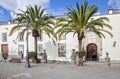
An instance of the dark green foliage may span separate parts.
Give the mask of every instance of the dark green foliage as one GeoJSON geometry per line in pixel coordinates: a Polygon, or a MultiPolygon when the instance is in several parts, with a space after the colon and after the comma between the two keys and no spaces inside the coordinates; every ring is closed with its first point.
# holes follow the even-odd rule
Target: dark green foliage
{"type": "Polygon", "coordinates": [[[29,54],[29,58],[31,59],[35,57],[36,56],[36,52],[32,51],[30,51],[29,54]]]}
{"type": "Polygon", "coordinates": [[[86,55],[86,51],[82,50],[80,51],[76,51],[76,55],[80,58],[84,57],[86,55]]]}

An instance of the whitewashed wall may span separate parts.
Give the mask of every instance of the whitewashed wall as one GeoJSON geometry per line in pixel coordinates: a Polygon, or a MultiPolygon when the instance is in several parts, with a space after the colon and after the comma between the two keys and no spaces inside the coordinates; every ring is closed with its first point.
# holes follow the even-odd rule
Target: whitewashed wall
{"type": "Polygon", "coordinates": [[[44,37],[42,42],[43,46],[43,49],[45,49],[48,56],[48,59],[51,60],[65,61],[70,61],[71,59],[71,55],[72,49],[78,49],[78,42],[76,37],[73,38],[73,34],[69,34],[66,36],[66,40],[56,41],[56,45],[54,44],[52,40],[45,35],[42,37],[44,37]],[[59,57],[58,54],[58,43],[66,43],[66,57],[59,57]]]}
{"type": "MultiPolygon", "coordinates": [[[[26,54],[26,37],[24,37],[24,41],[22,42],[18,42],[18,38],[17,40],[16,38],[18,34],[18,31],[17,31],[11,36],[9,36],[9,35],[11,28],[15,26],[17,24],[3,24],[5,25],[0,25],[0,54],[1,52],[1,45],[4,44],[8,44],[8,51],[9,55],[18,55],[18,45],[24,45],[24,57],[26,54]],[[2,33],[3,33],[6,32],[7,34],[7,42],[2,42],[2,33]]],[[[33,38],[30,34],[29,36],[29,41],[30,39],[29,44],[29,51],[33,51],[34,50],[34,46],[33,41],[34,43],[33,38]]]]}
{"type": "MultiPolygon", "coordinates": [[[[9,37],[9,33],[12,26],[14,26],[14,25],[2,25],[0,26],[0,44],[1,44],[0,46],[0,50],[1,50],[1,46],[2,44],[8,44],[8,52],[10,52],[9,54],[15,54],[16,55],[17,54],[17,45],[12,41],[16,39],[14,37],[16,36],[17,33],[10,37],[9,37]],[[2,33],[5,33],[6,32],[7,33],[7,42],[2,42],[2,33]]],[[[1,52],[1,51],[0,51],[1,52]]]]}
{"type": "MultiPolygon", "coordinates": [[[[92,37],[94,38],[89,37],[89,34],[86,35],[86,39],[85,37],[83,41],[85,43],[83,44],[85,49],[86,49],[87,45],[91,43],[95,43],[96,44],[98,48],[97,52],[98,52],[100,57],[98,58],[103,59],[104,59],[106,55],[106,52],[108,52],[111,59],[112,60],[120,60],[120,40],[119,42],[120,38],[120,14],[115,14],[111,15],[104,15],[94,16],[94,18],[97,18],[102,16],[103,18],[104,16],[109,18],[110,20],[110,22],[108,22],[113,28],[112,32],[114,36],[113,37],[112,39],[109,35],[106,34],[106,38],[105,39],[103,38],[102,40],[97,37],[98,36],[92,37]],[[114,40],[115,42],[116,40],[116,44],[114,48],[113,46],[114,40]]],[[[72,60],[71,59],[71,55],[72,49],[78,50],[78,41],[76,35],[73,39],[73,34],[71,33],[66,36],[66,40],[56,41],[56,45],[54,45],[51,39],[47,37],[48,36],[44,34],[43,37],[43,41],[38,41],[38,44],[43,44],[43,49],[46,50],[47,56],[48,54],[48,59],[51,60],[68,61],[72,60]],[[58,57],[58,43],[66,43],[66,57],[58,57]]],[[[25,52],[24,57],[26,54],[26,37],[24,37],[24,41],[22,42],[18,42],[18,40],[16,40],[16,35],[17,37],[18,32],[17,32],[11,36],[8,35],[8,41],[3,43],[1,40],[1,33],[3,32],[7,32],[9,34],[10,31],[13,26],[15,26],[15,24],[9,24],[11,25],[5,24],[7,25],[0,25],[0,54],[1,52],[1,44],[8,44],[9,55],[18,55],[18,45],[24,45],[24,54],[25,52]],[[12,41],[15,40],[16,42],[16,44],[12,41]]],[[[33,39],[32,35],[29,35],[29,51],[34,51],[34,37],[33,39]]]]}
{"type": "Polygon", "coordinates": [[[110,15],[103,15],[109,18],[110,22],[109,23],[112,27],[113,28],[112,32],[113,34],[113,38],[112,38],[108,35],[106,33],[106,38],[104,39],[102,39],[102,47],[103,51],[102,49],[102,54],[101,58],[105,58],[106,54],[106,52],[108,52],[111,59],[112,60],[120,60],[120,14],[114,14],[110,15]],[[116,43],[115,47],[113,47],[114,41],[116,41],[116,43]]]}

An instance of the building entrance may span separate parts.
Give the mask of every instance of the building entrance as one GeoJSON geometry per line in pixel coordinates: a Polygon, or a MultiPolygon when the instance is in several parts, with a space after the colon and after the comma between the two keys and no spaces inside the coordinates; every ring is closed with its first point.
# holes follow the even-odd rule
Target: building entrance
{"type": "Polygon", "coordinates": [[[4,53],[8,53],[8,44],[2,44],[1,47],[1,52],[4,53]]]}
{"type": "Polygon", "coordinates": [[[88,44],[87,48],[87,52],[86,59],[87,60],[97,61],[98,60],[97,51],[97,45],[93,43],[89,43],[91,44],[88,44]]]}

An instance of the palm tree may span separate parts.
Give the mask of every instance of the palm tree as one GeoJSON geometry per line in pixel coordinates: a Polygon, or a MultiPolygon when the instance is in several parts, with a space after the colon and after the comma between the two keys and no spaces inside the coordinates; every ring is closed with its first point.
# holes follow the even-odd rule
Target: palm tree
{"type": "MultiPolygon", "coordinates": [[[[21,24],[25,24],[25,21],[27,17],[28,24],[29,22],[29,28],[28,26],[29,30],[33,31],[32,32],[32,36],[34,37],[35,51],[36,53],[35,58],[37,61],[37,37],[40,37],[40,40],[42,40],[42,32],[44,32],[49,36],[47,37],[51,37],[51,36],[53,33],[53,27],[52,26],[54,23],[52,19],[53,18],[55,17],[51,16],[47,15],[49,14],[44,14],[45,10],[46,9],[41,9],[41,6],[38,7],[36,4],[34,7],[30,6],[27,6],[27,11],[29,15],[26,17],[26,14],[25,15],[26,12],[22,10],[20,11],[23,13],[18,13],[17,16],[20,16],[16,19],[14,19],[14,21],[19,20],[20,24],[21,26],[21,24]]],[[[10,34],[11,36],[16,30],[17,32],[18,27],[19,29],[23,27],[20,27],[17,25],[15,26],[11,29],[10,34]]],[[[27,28],[24,28],[18,35],[18,36],[22,34],[25,34],[25,32],[27,28]]]]}
{"type": "Polygon", "coordinates": [[[105,27],[111,30],[113,28],[108,24],[105,22],[110,20],[106,17],[102,17],[95,19],[92,18],[95,14],[96,13],[98,12],[98,7],[96,5],[92,5],[88,6],[88,2],[86,1],[80,6],[76,1],[76,8],[71,7],[73,6],[68,7],[67,18],[59,18],[57,19],[57,23],[55,24],[57,24],[55,28],[57,28],[57,30],[56,34],[59,34],[59,40],[63,34],[67,34],[73,32],[73,37],[76,33],[77,35],[77,36],[79,44],[79,51],[82,50],[82,40],[84,37],[86,32],[93,32],[99,36],[100,37],[104,37],[105,39],[105,35],[102,33],[105,32],[111,35],[112,36],[111,32],[108,31],[110,30],[105,29],[105,27]]]}

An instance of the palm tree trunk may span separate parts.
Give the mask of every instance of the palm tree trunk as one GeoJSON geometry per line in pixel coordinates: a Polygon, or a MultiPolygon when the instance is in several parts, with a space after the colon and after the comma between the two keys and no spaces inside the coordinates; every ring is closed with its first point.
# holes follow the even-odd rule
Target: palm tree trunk
{"type": "Polygon", "coordinates": [[[78,66],[83,66],[83,58],[81,57],[79,57],[79,61],[78,66]]]}
{"type": "Polygon", "coordinates": [[[78,39],[79,43],[79,51],[82,50],[82,40],[80,39],[78,39]]]}
{"type": "MultiPolygon", "coordinates": [[[[83,61],[82,57],[79,57],[78,55],[78,66],[82,65],[83,67],[83,61]]],[[[79,51],[83,50],[82,49],[82,39],[79,39],[78,37],[79,47],[79,51]]]]}
{"type": "Polygon", "coordinates": [[[83,36],[81,36],[78,32],[78,39],[79,47],[79,51],[82,50],[82,42],[83,36]]]}
{"type": "MultiPolygon", "coordinates": [[[[79,47],[79,51],[83,50],[82,49],[82,40],[84,35],[84,33],[81,37],[80,34],[78,34],[78,39],[79,47]]],[[[78,63],[79,61],[78,66],[82,65],[83,67],[83,58],[81,57],[79,57],[78,63]]]]}
{"type": "Polygon", "coordinates": [[[35,59],[37,62],[37,37],[34,37],[34,40],[35,44],[34,42],[35,46],[35,53],[36,51],[35,59]]]}

